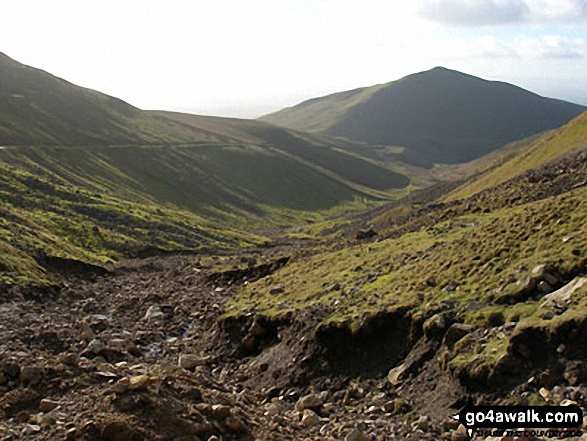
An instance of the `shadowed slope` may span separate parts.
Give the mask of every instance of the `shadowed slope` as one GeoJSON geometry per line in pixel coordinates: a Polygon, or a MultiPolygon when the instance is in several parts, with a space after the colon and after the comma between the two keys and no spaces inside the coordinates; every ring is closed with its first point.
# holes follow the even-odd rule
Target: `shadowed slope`
{"type": "Polygon", "coordinates": [[[401,158],[415,164],[428,165],[435,163],[456,163],[469,161],[492,151],[509,142],[560,126],[582,112],[584,107],[562,101],[542,97],[507,83],[488,81],[444,68],[436,68],[431,70],[411,75],[391,83],[315,99],[262,118],[263,120],[302,130],[317,131],[375,145],[392,145],[406,147],[401,158]],[[309,121],[319,121],[312,125],[309,121]]]}

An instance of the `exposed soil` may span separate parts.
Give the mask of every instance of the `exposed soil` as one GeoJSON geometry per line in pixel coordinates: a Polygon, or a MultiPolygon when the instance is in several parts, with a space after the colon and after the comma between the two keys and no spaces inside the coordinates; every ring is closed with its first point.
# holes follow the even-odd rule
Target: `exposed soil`
{"type": "MultiPolygon", "coordinates": [[[[50,259],[44,262],[60,283],[43,291],[0,288],[0,440],[56,440],[320,440],[467,439],[452,417],[470,398],[486,404],[542,391],[548,404],[570,399],[584,407],[587,401],[585,351],[575,354],[570,366],[539,363],[515,366],[520,377],[538,374],[534,379],[507,386],[477,387],[474,379],[456,378],[442,368],[438,356],[447,343],[448,326],[426,329],[406,311],[382,312],[365,317],[356,331],[333,325],[316,327],[331,312],[317,307],[273,319],[252,314],[223,318],[223,305],[244,284],[267,276],[312,251],[300,242],[283,242],[279,246],[221,256],[203,255],[159,256],[125,261],[104,270],[66,260],[50,259]]],[[[432,224],[445,217],[535,200],[585,185],[586,150],[582,150],[503,185],[500,198],[485,192],[470,200],[446,204],[429,204],[389,224],[376,226],[391,235],[432,224]]],[[[503,326],[490,332],[508,332],[503,326]]]]}

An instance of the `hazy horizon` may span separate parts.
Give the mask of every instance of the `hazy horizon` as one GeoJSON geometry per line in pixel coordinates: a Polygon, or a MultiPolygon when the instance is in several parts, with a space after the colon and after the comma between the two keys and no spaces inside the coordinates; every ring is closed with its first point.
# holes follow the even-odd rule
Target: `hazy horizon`
{"type": "Polygon", "coordinates": [[[72,83],[118,97],[140,108],[177,111],[218,116],[254,118],[309,99],[337,92],[389,82],[410,74],[441,66],[487,79],[508,82],[542,95],[587,105],[587,83],[584,78],[587,70],[587,0],[420,0],[396,4],[383,0],[374,0],[367,4],[353,0],[253,0],[179,1],[172,2],[131,0],[123,2],[58,0],[51,2],[24,0],[4,0],[0,5],[0,51],[20,62],[45,70],[72,83]]]}

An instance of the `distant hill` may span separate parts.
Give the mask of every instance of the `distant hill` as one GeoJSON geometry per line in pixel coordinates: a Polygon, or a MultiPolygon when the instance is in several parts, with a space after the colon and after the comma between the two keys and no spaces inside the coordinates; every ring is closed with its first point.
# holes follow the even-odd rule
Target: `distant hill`
{"type": "Polygon", "coordinates": [[[411,75],[390,83],[335,94],[310,100],[261,118],[261,120],[300,130],[320,133],[375,145],[401,146],[405,148],[402,159],[414,164],[429,166],[433,163],[457,163],[469,161],[488,153],[510,142],[561,126],[585,110],[583,106],[540,96],[513,85],[501,82],[489,81],[445,68],[439,67],[431,70],[411,75]]]}

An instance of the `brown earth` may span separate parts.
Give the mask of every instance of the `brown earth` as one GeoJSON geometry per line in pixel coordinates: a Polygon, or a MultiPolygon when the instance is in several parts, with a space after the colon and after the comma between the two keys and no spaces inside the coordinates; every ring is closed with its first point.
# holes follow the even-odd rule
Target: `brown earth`
{"type": "MultiPolygon", "coordinates": [[[[317,251],[312,247],[283,239],[275,246],[236,254],[163,256],[125,261],[104,270],[64,260],[49,260],[45,265],[59,283],[47,290],[25,290],[0,286],[0,440],[205,440],[320,440],[467,439],[451,417],[471,398],[484,404],[503,401],[511,393],[521,396],[540,390],[548,404],[570,399],[585,407],[587,400],[587,369],[579,362],[565,370],[575,376],[564,381],[561,372],[543,365],[535,378],[503,388],[500,383],[489,389],[452,376],[442,369],[437,355],[463,330],[451,326],[450,317],[426,327],[406,311],[382,312],[366,317],[355,332],[335,325],[316,327],[329,312],[318,307],[272,319],[251,313],[229,318],[222,317],[224,304],[244,283],[268,276],[293,260],[317,251]]],[[[380,236],[394,236],[467,211],[488,210],[558,194],[585,183],[586,153],[584,149],[505,184],[499,193],[485,192],[466,201],[418,206],[407,215],[373,225],[378,234],[362,240],[379,240],[380,236]]],[[[368,217],[344,232],[352,243],[368,217]]],[[[504,327],[494,332],[510,332],[504,327]]]]}

